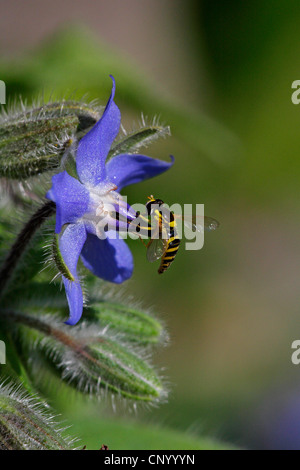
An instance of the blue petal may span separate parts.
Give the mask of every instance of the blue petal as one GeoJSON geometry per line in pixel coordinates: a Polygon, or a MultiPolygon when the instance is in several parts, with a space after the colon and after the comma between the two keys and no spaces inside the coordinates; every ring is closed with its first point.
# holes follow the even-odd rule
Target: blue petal
{"type": "Polygon", "coordinates": [[[52,187],[46,195],[46,197],[56,203],[56,233],[60,232],[64,224],[69,223],[74,223],[87,212],[89,203],[89,192],[85,186],[81,184],[78,180],[69,175],[65,170],[64,172],[57,174],[52,177],[52,187]]]}
{"type": "Polygon", "coordinates": [[[79,257],[87,237],[86,230],[83,223],[79,223],[75,224],[71,224],[67,226],[60,238],[59,243],[60,252],[64,260],[64,261],[75,280],[73,281],[66,279],[63,275],[63,280],[66,292],[70,313],[69,320],[65,323],[72,325],[76,324],[81,317],[83,308],[83,296],[77,273],[77,265],[79,257]]]}
{"type": "Polygon", "coordinates": [[[108,161],[106,168],[108,179],[117,186],[119,191],[124,187],[134,183],[138,183],[146,179],[154,177],[168,170],[174,164],[174,157],[171,156],[171,162],[167,162],[142,155],[128,154],[121,154],[108,161]]]}
{"type": "Polygon", "coordinates": [[[64,284],[69,307],[70,314],[69,319],[64,323],[68,325],[73,325],[77,324],[80,319],[82,315],[83,307],[83,295],[81,286],[79,282],[72,282],[67,279],[63,277],[64,284]]]}
{"type": "Polygon", "coordinates": [[[78,145],[76,160],[77,171],[80,179],[83,183],[93,186],[97,186],[100,182],[104,180],[106,176],[105,167],[105,161],[111,146],[119,131],[121,119],[121,115],[119,110],[113,100],[115,92],[115,82],[113,77],[111,77],[113,82],[111,95],[101,118],[94,126],[80,141],[78,145]]]}
{"type": "Polygon", "coordinates": [[[114,232],[107,232],[107,238],[103,240],[98,239],[95,235],[88,234],[87,239],[81,254],[82,260],[85,266],[95,275],[107,281],[117,283],[121,283],[131,277],[133,270],[133,258],[130,250],[124,240],[115,237],[118,235],[114,232]]]}

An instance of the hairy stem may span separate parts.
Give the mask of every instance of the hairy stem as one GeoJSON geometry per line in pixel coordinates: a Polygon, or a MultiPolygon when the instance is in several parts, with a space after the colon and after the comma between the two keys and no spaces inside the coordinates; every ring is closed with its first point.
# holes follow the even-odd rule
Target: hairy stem
{"type": "Polygon", "coordinates": [[[31,240],[35,233],[40,227],[46,219],[55,213],[56,206],[51,200],[39,208],[32,216],[25,225],[17,237],[10,250],[0,270],[0,298],[11,279],[15,269],[17,266],[19,261],[25,252],[31,240]]]}

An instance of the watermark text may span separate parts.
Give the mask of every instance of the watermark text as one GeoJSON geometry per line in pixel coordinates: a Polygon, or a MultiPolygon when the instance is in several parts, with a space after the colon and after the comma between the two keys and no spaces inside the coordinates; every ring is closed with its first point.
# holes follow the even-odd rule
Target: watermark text
{"type": "Polygon", "coordinates": [[[6,364],[6,346],[4,342],[0,340],[0,364],[6,364]]]}
{"type": "Polygon", "coordinates": [[[4,81],[0,80],[0,104],[6,104],[6,86],[4,81]]]}

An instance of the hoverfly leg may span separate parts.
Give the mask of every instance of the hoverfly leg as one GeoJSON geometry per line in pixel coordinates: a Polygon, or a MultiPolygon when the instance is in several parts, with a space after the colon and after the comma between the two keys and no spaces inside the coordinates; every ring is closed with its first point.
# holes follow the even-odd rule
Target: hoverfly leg
{"type": "Polygon", "coordinates": [[[139,238],[143,245],[147,248],[149,244],[150,243],[145,243],[143,239],[139,236],[139,238]]]}

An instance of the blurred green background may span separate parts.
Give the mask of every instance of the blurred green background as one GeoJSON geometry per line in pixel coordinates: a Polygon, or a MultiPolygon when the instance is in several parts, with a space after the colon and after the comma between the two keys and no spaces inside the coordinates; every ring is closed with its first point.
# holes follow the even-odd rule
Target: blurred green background
{"type": "Polygon", "coordinates": [[[138,122],[142,112],[150,119],[159,114],[161,122],[171,125],[172,137],[147,149],[145,153],[163,159],[173,153],[177,162],[169,173],[130,188],[127,193],[130,202],[142,202],[152,193],[169,203],[204,203],[206,213],[222,222],[219,231],[206,236],[205,247],[201,252],[180,251],[171,269],[161,277],[157,275],[156,267],[146,262],[144,248],[140,243],[130,242],[135,260],[135,274],[126,287],[128,294],[157,312],[167,326],[171,340],[167,348],[157,350],[155,361],[162,369],[170,390],[170,401],[156,409],[140,409],[135,413],[118,404],[116,414],[108,401],[94,405],[53,384],[51,403],[61,411],[90,449],[103,442],[113,448],[159,448],[195,448],[199,435],[208,435],[246,448],[300,448],[300,368],[291,363],[291,341],[300,338],[299,277],[300,256],[299,251],[300,107],[291,103],[292,82],[300,78],[300,4],[297,0],[203,1],[158,0],[71,1],[1,1],[0,5],[0,79],[6,82],[8,99],[12,101],[20,95],[30,100],[42,94],[61,97],[73,94],[107,101],[111,85],[108,74],[114,74],[117,84],[116,101],[122,112],[123,125],[130,129],[132,121],[138,122]],[[164,441],[163,428],[173,428],[174,436],[164,441]],[[133,432],[135,420],[146,433],[133,432]]]}

